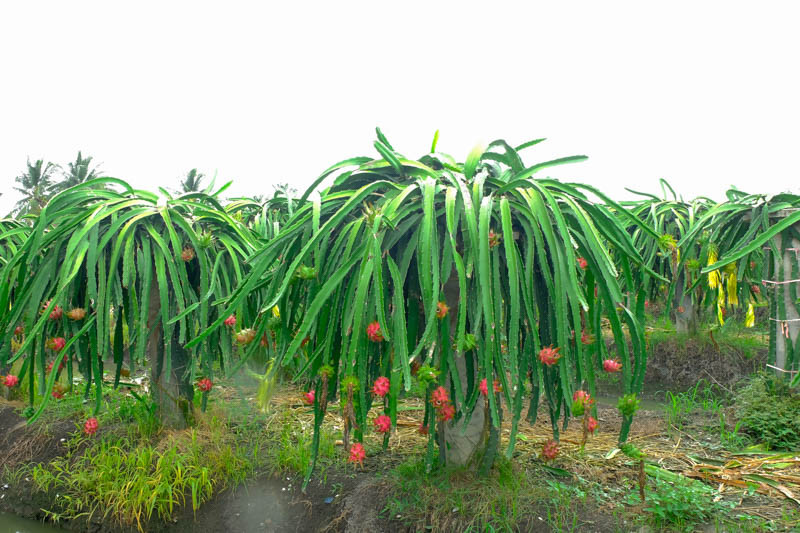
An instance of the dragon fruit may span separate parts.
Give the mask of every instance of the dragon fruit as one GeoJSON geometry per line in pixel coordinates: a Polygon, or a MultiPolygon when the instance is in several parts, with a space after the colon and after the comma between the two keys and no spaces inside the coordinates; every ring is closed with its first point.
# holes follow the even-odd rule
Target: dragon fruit
{"type": "MultiPolygon", "coordinates": [[[[486,377],[479,383],[479,390],[483,396],[488,396],[488,387],[486,377]]],[[[493,380],[493,389],[496,394],[502,391],[502,386],[498,380],[493,380]]]]}
{"type": "Polygon", "coordinates": [[[24,333],[24,327],[21,325],[20,325],[15,328],[14,333],[15,336],[22,336],[24,333]]]}
{"type": "Polygon", "coordinates": [[[66,342],[65,338],[61,337],[56,337],[47,340],[45,344],[47,348],[57,352],[61,351],[65,346],[66,342]]]}
{"type": "Polygon", "coordinates": [[[71,320],[76,321],[80,321],[85,317],[87,313],[85,309],[81,308],[74,308],[67,313],[67,317],[71,320]]]}
{"type": "MultiPolygon", "coordinates": [[[[48,364],[47,369],[47,371],[48,373],[52,371],[54,364],[54,362],[52,361],[48,364]]],[[[64,361],[62,360],[59,365],[58,369],[59,373],[64,367],[64,361]]]]}
{"type": "Polygon", "coordinates": [[[303,400],[306,405],[314,405],[315,399],[315,390],[311,390],[308,392],[303,394],[303,400]]]}
{"type": "Polygon", "coordinates": [[[187,246],[187,247],[183,248],[182,252],[181,253],[181,258],[184,262],[188,262],[192,261],[195,257],[195,252],[193,248],[187,246]]]}
{"type": "Polygon", "coordinates": [[[432,392],[431,401],[435,408],[440,408],[450,403],[448,392],[443,386],[440,386],[432,392]]]}
{"type": "Polygon", "coordinates": [[[585,269],[588,267],[588,263],[586,259],[583,257],[578,257],[577,260],[578,265],[581,269],[585,269]]]}
{"type": "Polygon", "coordinates": [[[593,432],[597,429],[598,423],[598,422],[595,418],[590,415],[587,419],[587,431],[592,434],[595,433],[593,432]]]}
{"type": "Polygon", "coordinates": [[[441,421],[447,421],[453,419],[455,415],[455,407],[451,404],[447,404],[438,409],[437,414],[438,414],[437,418],[441,421]]]}
{"type": "Polygon", "coordinates": [[[559,352],[560,348],[554,348],[551,346],[542,348],[539,353],[539,358],[542,363],[547,366],[551,366],[557,363],[561,356],[559,352]]]}
{"type": "Polygon", "coordinates": [[[236,319],[235,315],[232,314],[223,321],[226,326],[233,327],[236,325],[236,319]]]}
{"type": "Polygon", "coordinates": [[[595,341],[595,337],[590,333],[585,330],[581,332],[581,340],[582,344],[586,345],[593,344],[595,341]]]}
{"type": "Polygon", "coordinates": [[[390,380],[384,376],[379,376],[375,381],[373,387],[373,394],[377,396],[384,397],[389,393],[390,387],[390,380]]]}
{"type": "Polygon", "coordinates": [[[429,434],[429,429],[427,425],[421,423],[418,428],[417,431],[418,434],[425,436],[429,434]]]}
{"type": "Polygon", "coordinates": [[[56,305],[51,312],[49,316],[51,320],[52,320],[56,321],[61,319],[63,314],[63,310],[60,306],[56,305]]]}
{"type": "Polygon", "coordinates": [[[580,416],[584,414],[586,408],[591,406],[594,402],[589,393],[582,390],[578,390],[573,394],[572,414],[575,416],[580,416]]]}
{"type": "Polygon", "coordinates": [[[236,341],[240,344],[248,344],[254,340],[256,336],[255,330],[250,328],[246,328],[239,331],[236,335],[236,341]]]}
{"type": "Polygon", "coordinates": [[[380,325],[376,320],[368,325],[366,330],[369,340],[373,342],[380,342],[384,340],[381,330],[380,325]]]}
{"type": "Polygon", "coordinates": [[[391,428],[391,420],[389,416],[385,415],[380,415],[374,419],[373,423],[375,427],[378,432],[383,434],[389,432],[391,428]]]}
{"type": "Polygon", "coordinates": [[[547,461],[551,461],[556,458],[559,452],[559,445],[555,440],[551,439],[543,443],[542,454],[543,459],[547,461]]]}
{"type": "Polygon", "coordinates": [[[622,415],[628,417],[632,416],[638,409],[640,404],[640,400],[638,400],[635,393],[631,393],[623,396],[619,398],[618,404],[618,408],[622,415]]]}
{"type": "Polygon", "coordinates": [[[366,453],[364,449],[362,444],[358,443],[353,443],[350,448],[348,461],[352,463],[357,463],[363,467],[363,461],[366,457],[366,453]]]}
{"type": "Polygon", "coordinates": [[[17,376],[12,374],[8,374],[7,376],[6,374],[4,381],[4,385],[9,388],[15,387],[19,384],[19,380],[17,376]]]}
{"type": "Polygon", "coordinates": [[[502,234],[498,234],[496,233],[492,230],[490,230],[488,235],[489,245],[490,248],[493,248],[499,245],[502,239],[502,234]]]}
{"type": "Polygon", "coordinates": [[[96,433],[99,427],[97,419],[92,417],[85,422],[84,427],[84,433],[87,435],[92,435],[96,433]]]}
{"type": "Polygon", "coordinates": [[[198,389],[202,392],[208,392],[212,389],[213,385],[213,382],[208,378],[203,378],[198,381],[197,384],[198,389]]]}
{"type": "Polygon", "coordinates": [[[612,359],[605,359],[603,362],[603,369],[605,372],[612,373],[618,372],[622,369],[622,364],[618,360],[612,359]]]}
{"type": "Polygon", "coordinates": [[[440,319],[444,318],[448,313],[449,312],[449,308],[445,302],[439,302],[437,304],[436,317],[440,319]]]}

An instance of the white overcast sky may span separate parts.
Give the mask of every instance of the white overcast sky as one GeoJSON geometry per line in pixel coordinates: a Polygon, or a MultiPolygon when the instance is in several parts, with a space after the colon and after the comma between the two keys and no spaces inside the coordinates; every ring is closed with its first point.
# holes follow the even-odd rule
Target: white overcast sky
{"type": "Polygon", "coordinates": [[[797,155],[800,139],[800,37],[797,2],[595,2],[478,2],[200,2],[33,1],[0,3],[0,214],[6,213],[18,198],[11,188],[29,156],[65,164],[80,150],[95,157],[106,174],[124,179],[140,189],[175,184],[190,167],[234,181],[233,194],[270,193],[272,183],[289,181],[301,189],[331,163],[356,155],[377,155],[372,146],[374,127],[379,125],[397,150],[414,159],[426,153],[435,129],[440,129],[439,149],[463,160],[477,141],[503,138],[513,144],[544,136],[549,142],[524,152],[527,164],[563,155],[587,154],[589,162],[552,170],[551,176],[595,184],[620,198],[625,187],[657,192],[659,178],[665,178],[685,196],[708,195],[719,199],[730,184],[752,192],[800,191],[797,155]]]}

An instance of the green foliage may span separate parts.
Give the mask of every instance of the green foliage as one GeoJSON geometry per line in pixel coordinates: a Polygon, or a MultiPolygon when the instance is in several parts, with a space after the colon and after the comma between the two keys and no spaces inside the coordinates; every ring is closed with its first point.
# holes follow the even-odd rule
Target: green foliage
{"type": "MultiPolygon", "coordinates": [[[[115,366],[114,385],[119,383],[126,339],[130,344],[130,365],[156,364],[155,357],[145,360],[146,341],[152,327],[158,326],[164,354],[163,367],[168,374],[172,365],[172,352],[214,321],[224,321],[214,301],[231,293],[245,274],[244,261],[256,247],[260,238],[248,227],[235,221],[230,214],[249,208],[245,201],[224,208],[217,199],[224,186],[214,193],[194,193],[174,198],[164,191],[159,195],[133,189],[121,180],[100,177],[69,188],[52,197],[21,244],[0,269],[0,306],[9,310],[0,317],[0,329],[6,342],[0,343],[0,367],[24,360],[18,377],[32,404],[37,393],[42,399],[33,418],[37,417],[49,402],[56,375],[46,375],[46,338],[65,337],[68,343],[58,355],[65,355],[70,380],[74,362],[88,384],[102,384],[104,360],[113,359],[115,366]],[[78,322],[67,318],[67,311],[76,307],[87,309],[88,315],[78,322]],[[17,326],[24,326],[25,334],[13,353],[11,339],[17,326]],[[56,305],[64,310],[60,319],[50,317],[56,305]],[[214,241],[206,247],[202,236],[214,234],[214,241]],[[181,255],[187,248],[191,253],[186,258],[181,255]]],[[[190,384],[197,372],[210,377],[217,362],[223,370],[236,366],[261,347],[254,342],[246,349],[234,349],[230,328],[222,328],[206,339],[205,343],[189,353],[191,363],[184,379],[190,384]]],[[[253,291],[251,305],[240,305],[235,311],[240,324],[254,324],[257,311],[258,291],[253,291]]],[[[102,405],[102,387],[95,387],[95,411],[102,405]]]]}
{"type": "MultiPolygon", "coordinates": [[[[505,458],[499,458],[495,467],[487,477],[480,477],[465,468],[449,467],[438,469],[427,475],[425,461],[411,460],[394,468],[387,476],[391,490],[385,510],[385,514],[419,530],[430,528],[439,531],[515,531],[526,527],[525,521],[532,517],[537,508],[544,506],[555,514],[558,510],[555,505],[550,506],[552,494],[540,484],[541,475],[522,471],[505,458]]],[[[565,516],[563,510],[560,519],[565,516]]]]}
{"type": "Polygon", "coordinates": [[[58,492],[58,508],[50,511],[54,516],[68,519],[86,515],[107,517],[122,524],[134,525],[141,529],[153,516],[166,521],[172,518],[179,508],[191,504],[194,511],[216,492],[242,481],[256,468],[256,458],[248,440],[236,439],[227,426],[213,417],[196,429],[167,436],[159,444],[111,435],[94,442],[78,436],[70,442],[70,453],[45,464],[34,465],[30,470],[32,479],[38,490],[58,492]]]}
{"type": "Polygon", "coordinates": [[[669,428],[675,427],[679,431],[683,429],[683,425],[688,421],[691,414],[697,410],[705,411],[715,415],[719,413],[722,407],[721,401],[714,392],[710,384],[704,380],[700,379],[692,388],[685,392],[674,392],[668,391],[665,395],[665,416],[666,422],[669,428]]]}
{"type": "MultiPolygon", "coordinates": [[[[656,473],[646,491],[646,500],[644,509],[649,512],[653,523],[657,528],[672,527],[688,531],[692,531],[695,524],[712,521],[720,515],[728,512],[732,506],[726,502],[714,502],[715,490],[702,483],[678,475],[670,476],[669,480],[663,478],[660,474],[656,473]]],[[[629,505],[637,505],[641,504],[638,490],[628,494],[624,502],[629,505]]]]}
{"type": "Polygon", "coordinates": [[[765,373],[752,377],[747,385],[738,390],[735,398],[736,412],[743,430],[757,442],[765,444],[771,449],[797,450],[800,446],[800,391],[789,387],[786,381],[765,373]]]}
{"type": "MultiPolygon", "coordinates": [[[[476,405],[483,407],[477,385],[483,379],[499,381],[515,422],[521,416],[526,381],[537,382],[542,374],[553,430],[580,383],[587,382],[591,393],[602,343],[585,344],[573,341],[572,332],[584,330],[584,319],[599,331],[601,316],[608,319],[620,353],[625,393],[640,391],[645,371],[643,328],[644,302],[630,268],[642,261],[624,226],[605,204],[617,205],[595,188],[538,177],[547,167],[584,160],[584,156],[568,157],[525,166],[519,152],[533,143],[513,148],[501,139],[471,152],[463,164],[442,153],[430,153],[415,162],[397,153],[380,134],[374,146],[382,158],[358,157],[333,165],[304,193],[279,234],[254,253],[251,270],[228,300],[223,316],[241,306],[255,288],[263,288],[262,313],[277,304],[281,311],[280,328],[291,342],[277,354],[277,363],[289,365],[307,337],[309,358],[297,375],[315,380],[318,397],[322,389],[315,370],[326,364],[334,369],[330,391],[348,389],[333,386],[352,376],[361,382],[355,399],[354,426],[368,427],[366,416],[372,402],[368,392],[377,376],[387,376],[393,384],[388,399],[388,414],[393,415],[400,389],[411,390],[411,364],[428,364],[441,373],[437,385],[448,385],[449,399],[458,410],[455,424],[466,423],[476,405]],[[540,348],[551,345],[560,346],[562,357],[557,365],[545,368],[537,357],[540,348]],[[455,368],[461,357],[473,373],[463,382],[455,368]],[[316,276],[304,280],[294,275],[301,266],[314,267],[316,276]],[[448,319],[436,317],[439,301],[450,307],[448,319]],[[316,187],[329,176],[333,185],[314,195],[316,187]],[[381,336],[366,337],[367,326],[380,328],[381,336]],[[625,290],[634,296],[629,301],[622,297],[625,290]],[[616,265],[608,249],[616,250],[616,265]]],[[[499,426],[499,396],[489,395],[489,415],[493,427],[499,426]]],[[[207,340],[221,323],[220,318],[187,345],[191,348],[207,340]]],[[[322,422],[324,404],[317,402],[317,429],[322,422]]],[[[541,388],[534,387],[534,404],[541,388]]]]}
{"type": "MultiPolygon", "coordinates": [[[[269,422],[266,430],[269,436],[265,448],[269,463],[275,472],[305,473],[311,460],[313,432],[313,427],[308,421],[296,416],[290,411],[285,411],[276,415],[269,422]]],[[[334,434],[327,428],[321,428],[317,464],[323,469],[333,462],[336,454],[334,434]]]]}
{"type": "MultiPolygon", "coordinates": [[[[649,298],[665,301],[667,312],[692,303],[695,313],[692,317],[682,317],[694,321],[700,320],[700,310],[716,307],[719,324],[724,323],[723,310],[731,311],[739,304],[765,304],[764,298],[751,289],[758,285],[769,266],[762,248],[779,229],[769,216],[782,210],[800,205],[800,197],[786,194],[767,199],[765,195],[750,194],[734,189],[727,190],[727,201],[718,203],[704,197],[686,201],[678,196],[665,180],[661,180],[663,197],[631,190],[645,198],[637,201],[621,202],[635,217],[643,221],[660,236],[656,239],[631,222],[629,230],[637,247],[641,250],[645,265],[669,281],[665,285],[645,273],[642,279],[649,298]]],[[[629,221],[628,213],[621,214],[621,220],[629,221]]],[[[791,215],[792,221],[800,220],[800,214],[791,215]]],[[[779,224],[791,224],[788,219],[779,224]]]]}

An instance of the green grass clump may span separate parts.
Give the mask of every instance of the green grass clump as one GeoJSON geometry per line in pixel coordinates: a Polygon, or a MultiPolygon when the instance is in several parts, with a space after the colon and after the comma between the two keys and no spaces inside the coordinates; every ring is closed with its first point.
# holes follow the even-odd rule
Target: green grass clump
{"type": "MultiPolygon", "coordinates": [[[[276,472],[304,473],[311,458],[311,447],[313,436],[313,427],[310,421],[304,419],[287,410],[277,414],[269,421],[266,431],[268,435],[265,450],[267,461],[276,472]]],[[[317,463],[318,472],[322,473],[327,466],[332,463],[336,453],[334,434],[327,428],[322,426],[317,463]]]]}
{"type": "Polygon", "coordinates": [[[211,415],[189,431],[160,432],[160,439],[136,440],[111,432],[95,442],[78,435],[70,443],[70,452],[46,464],[38,464],[31,467],[31,478],[40,491],[56,491],[59,508],[49,511],[51,517],[57,519],[71,519],[102,514],[102,518],[142,528],[154,516],[168,521],[178,508],[191,504],[194,511],[216,491],[242,482],[256,468],[258,446],[251,441],[238,437],[229,426],[211,415]]]}
{"type": "Polygon", "coordinates": [[[673,427],[679,430],[683,430],[683,425],[688,421],[692,413],[701,410],[718,416],[722,407],[722,401],[714,392],[711,384],[701,379],[695,386],[685,392],[665,392],[665,418],[669,429],[673,427]]]}
{"type": "Polygon", "coordinates": [[[579,523],[577,506],[585,500],[585,493],[573,486],[546,479],[547,475],[538,470],[526,471],[525,467],[512,463],[504,457],[498,457],[488,476],[482,477],[467,468],[445,467],[426,475],[424,461],[413,459],[394,468],[387,476],[391,491],[384,511],[386,515],[418,530],[461,531],[514,531],[540,527],[540,519],[558,531],[572,531],[579,523]]]}
{"type": "MultiPolygon", "coordinates": [[[[703,483],[668,472],[658,471],[652,478],[646,490],[644,510],[648,512],[653,526],[659,529],[664,528],[670,528],[686,531],[693,531],[696,524],[718,520],[725,516],[729,512],[732,505],[721,501],[714,502],[717,491],[703,483]]],[[[625,499],[625,503],[629,505],[641,505],[639,490],[630,493],[625,499]]]]}
{"type": "Polygon", "coordinates": [[[786,381],[768,374],[759,374],[750,379],[749,383],[737,392],[735,402],[742,429],[756,441],[765,444],[771,449],[795,450],[800,448],[800,390],[790,388],[786,381]]]}

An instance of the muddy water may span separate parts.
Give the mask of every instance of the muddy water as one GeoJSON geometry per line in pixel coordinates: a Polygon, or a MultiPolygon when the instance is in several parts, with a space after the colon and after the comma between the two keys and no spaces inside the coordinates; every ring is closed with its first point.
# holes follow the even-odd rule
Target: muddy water
{"type": "Polygon", "coordinates": [[[51,533],[64,530],[54,526],[31,520],[21,518],[6,513],[0,512],[0,533],[51,533]]]}

